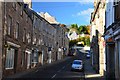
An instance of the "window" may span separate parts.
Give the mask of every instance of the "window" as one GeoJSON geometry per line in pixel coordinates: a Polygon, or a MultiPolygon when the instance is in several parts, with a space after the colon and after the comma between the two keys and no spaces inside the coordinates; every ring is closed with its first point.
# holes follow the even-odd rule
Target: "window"
{"type": "Polygon", "coordinates": [[[23,32],[23,42],[25,42],[25,41],[26,37],[25,39],[26,33],[26,29],[24,29],[23,32]]]}
{"type": "Polygon", "coordinates": [[[115,12],[115,21],[119,21],[120,19],[120,11],[119,13],[120,7],[120,0],[119,2],[118,0],[114,2],[115,12]]]}
{"type": "Polygon", "coordinates": [[[19,31],[18,33],[19,29],[19,23],[17,22],[15,27],[14,28],[14,36],[17,40],[18,36],[19,31]]]}
{"type": "Polygon", "coordinates": [[[26,21],[28,24],[28,15],[26,15],[26,21]]]}
{"type": "Polygon", "coordinates": [[[17,6],[16,2],[13,2],[13,5],[12,5],[15,10],[17,10],[17,6]]]}
{"type": "Polygon", "coordinates": [[[37,38],[37,33],[34,33],[33,40],[33,44],[35,44],[36,46],[37,38]]]}
{"type": "Polygon", "coordinates": [[[22,59],[21,64],[23,66],[25,62],[25,52],[23,51],[21,55],[22,55],[22,59]]]}
{"type": "Polygon", "coordinates": [[[21,11],[20,15],[23,16],[23,6],[21,6],[21,11]]]}
{"type": "Polygon", "coordinates": [[[38,45],[42,44],[41,43],[41,39],[38,40],[38,45]]]}
{"type": "Polygon", "coordinates": [[[41,36],[39,35],[38,45],[42,44],[41,43],[41,36]]]}
{"type": "Polygon", "coordinates": [[[31,37],[30,33],[31,32],[27,33],[26,38],[27,38],[27,42],[30,43],[31,41],[31,37]]]}
{"type": "Polygon", "coordinates": [[[12,17],[10,15],[8,18],[8,34],[9,36],[11,32],[12,22],[12,17]]]}
{"type": "Polygon", "coordinates": [[[6,58],[6,62],[5,67],[7,69],[13,69],[14,67],[14,56],[15,50],[12,48],[8,49],[10,48],[7,48],[6,58]]]}

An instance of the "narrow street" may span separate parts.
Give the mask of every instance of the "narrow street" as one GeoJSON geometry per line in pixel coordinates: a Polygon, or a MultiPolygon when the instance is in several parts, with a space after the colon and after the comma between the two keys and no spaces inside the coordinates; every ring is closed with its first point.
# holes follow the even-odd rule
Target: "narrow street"
{"type": "Polygon", "coordinates": [[[68,79],[74,78],[83,79],[84,77],[84,72],[77,72],[71,71],[71,64],[74,59],[82,59],[83,57],[79,55],[81,54],[77,53],[79,54],[73,57],[69,58],[66,60],[62,62],[59,62],[55,64],[51,65],[50,66],[43,69],[39,68],[39,69],[33,72],[26,75],[22,76],[22,78],[45,78],[49,79],[60,78],[65,78],[63,79],[68,78],[66,79],[70,78],[68,79]]]}
{"type": "Polygon", "coordinates": [[[68,80],[99,80],[119,80],[120,78],[120,20],[120,0],[81,0],[79,1],[75,0],[71,1],[71,0],[66,1],[58,0],[57,1],[51,0],[46,1],[46,0],[6,0],[1,0],[0,3],[0,61],[0,80],[18,79],[23,80],[35,80],[33,79],[42,80],[58,79],[63,80],[63,79],[68,80]]]}
{"type": "Polygon", "coordinates": [[[85,53],[83,52],[79,52],[81,51],[77,50],[77,54],[74,56],[68,56],[64,59],[59,61],[53,62],[53,63],[41,66],[38,67],[38,68],[28,72],[26,71],[22,73],[11,76],[8,77],[3,80],[14,79],[18,79],[23,80],[24,78],[24,80],[28,79],[31,80],[36,79],[36,80],[40,79],[45,80],[49,80],[51,79],[54,80],[52,79],[57,80],[62,80],[60,79],[64,80],[62,79],[69,80],[84,80],[95,79],[100,80],[98,79],[103,80],[105,80],[105,78],[98,74],[97,75],[94,69],[93,71],[93,67],[92,67],[90,62],[90,58],[88,59],[87,60],[85,53]],[[83,60],[84,64],[84,71],[71,71],[71,64],[75,59],[79,59],[83,60]]]}
{"type": "Polygon", "coordinates": [[[74,79],[72,78],[80,80],[78,79],[84,79],[85,78],[84,71],[71,71],[71,62],[72,64],[73,60],[78,59],[84,59],[84,57],[83,53],[79,52],[78,51],[76,56],[67,57],[65,60],[57,62],[57,63],[50,64],[47,66],[43,68],[39,67],[39,68],[31,72],[21,76],[16,77],[14,76],[10,78],[20,78],[31,79],[36,78],[34,79],[39,79],[39,78],[43,80],[44,79],[61,79],[59,78],[66,79],[74,79]]]}

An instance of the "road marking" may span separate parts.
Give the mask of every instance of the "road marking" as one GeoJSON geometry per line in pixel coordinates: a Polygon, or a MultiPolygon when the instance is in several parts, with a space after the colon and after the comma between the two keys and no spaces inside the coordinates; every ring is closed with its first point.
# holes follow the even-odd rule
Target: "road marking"
{"type": "Polygon", "coordinates": [[[61,69],[58,71],[56,72],[61,72],[62,69],[61,69]]]}
{"type": "Polygon", "coordinates": [[[65,66],[66,68],[71,62],[67,64],[68,65],[64,66],[59,70],[56,72],[61,72],[64,68],[65,70],[65,66]]]}
{"type": "Polygon", "coordinates": [[[62,69],[66,68],[64,67],[66,66],[62,67],[62,69]]]}
{"type": "Polygon", "coordinates": [[[51,77],[54,78],[55,78],[56,74],[51,77]]]}
{"type": "Polygon", "coordinates": [[[36,72],[40,71],[38,70],[34,71],[36,72]]]}

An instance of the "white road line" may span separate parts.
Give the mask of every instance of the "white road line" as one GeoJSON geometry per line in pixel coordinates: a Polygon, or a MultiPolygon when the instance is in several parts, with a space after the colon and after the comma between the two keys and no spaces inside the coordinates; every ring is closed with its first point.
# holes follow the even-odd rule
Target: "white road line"
{"type": "Polygon", "coordinates": [[[61,69],[58,71],[56,72],[61,72],[62,69],[61,69]]]}
{"type": "Polygon", "coordinates": [[[51,77],[54,78],[55,78],[56,74],[51,77]]]}
{"type": "Polygon", "coordinates": [[[62,69],[66,68],[64,67],[66,66],[62,67],[62,69]]]}
{"type": "Polygon", "coordinates": [[[34,71],[36,72],[40,71],[38,70],[34,71]]]}
{"type": "Polygon", "coordinates": [[[59,70],[56,72],[61,72],[64,68],[70,64],[71,63],[67,64],[68,65],[64,66],[59,70]]]}

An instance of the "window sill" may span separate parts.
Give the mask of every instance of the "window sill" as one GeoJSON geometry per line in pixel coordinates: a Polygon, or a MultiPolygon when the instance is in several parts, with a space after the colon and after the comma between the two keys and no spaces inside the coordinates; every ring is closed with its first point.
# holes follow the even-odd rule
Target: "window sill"
{"type": "Polygon", "coordinates": [[[4,68],[7,70],[13,69],[13,67],[11,68],[4,68]]]}

